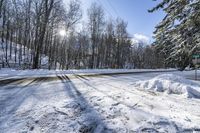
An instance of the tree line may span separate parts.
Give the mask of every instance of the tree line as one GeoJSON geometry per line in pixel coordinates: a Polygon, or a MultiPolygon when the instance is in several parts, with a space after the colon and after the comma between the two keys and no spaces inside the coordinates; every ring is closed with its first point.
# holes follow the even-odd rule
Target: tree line
{"type": "Polygon", "coordinates": [[[4,51],[0,58],[4,66],[11,67],[10,64],[14,62],[15,66],[22,68],[28,68],[37,69],[42,68],[43,56],[44,55],[48,57],[48,63],[44,66],[49,69],[75,69],[92,68],[90,69],[99,68],[157,68],[164,67],[162,63],[163,57],[158,54],[154,45],[146,45],[141,42],[134,44],[131,40],[130,36],[127,30],[128,23],[120,18],[106,18],[106,14],[101,5],[93,2],[87,12],[88,19],[83,22],[82,19],[83,13],[81,8],[81,4],[79,0],[72,0],[65,3],[61,0],[0,0],[0,25],[1,49],[4,51]],[[64,30],[67,33],[62,35],[59,32],[64,30]]]}

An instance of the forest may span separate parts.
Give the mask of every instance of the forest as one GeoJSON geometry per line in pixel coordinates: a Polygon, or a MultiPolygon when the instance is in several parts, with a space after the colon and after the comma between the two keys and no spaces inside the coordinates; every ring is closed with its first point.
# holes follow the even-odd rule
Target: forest
{"type": "Polygon", "coordinates": [[[127,22],[120,18],[110,18],[106,17],[106,12],[102,6],[98,3],[92,3],[87,11],[87,19],[82,22],[83,13],[80,0],[72,0],[66,3],[61,0],[0,0],[0,21],[1,55],[0,59],[1,67],[9,67],[21,69],[38,69],[42,68],[51,69],[82,69],[89,68],[87,69],[100,68],[156,68],[165,67],[162,62],[162,56],[157,55],[154,45],[145,44],[142,42],[133,43],[130,35],[127,30],[127,22]],[[43,56],[48,57],[46,63],[47,64],[42,63],[43,56]]]}

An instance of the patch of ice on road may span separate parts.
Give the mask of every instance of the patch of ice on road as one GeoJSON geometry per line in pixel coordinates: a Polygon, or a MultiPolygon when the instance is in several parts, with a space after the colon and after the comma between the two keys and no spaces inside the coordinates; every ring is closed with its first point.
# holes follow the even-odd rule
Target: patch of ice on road
{"type": "Polygon", "coordinates": [[[175,94],[182,95],[188,98],[200,98],[200,86],[197,84],[180,76],[178,76],[174,74],[164,74],[157,76],[149,80],[141,81],[136,82],[135,85],[139,90],[153,91],[162,92],[166,92],[169,94],[175,94]]]}

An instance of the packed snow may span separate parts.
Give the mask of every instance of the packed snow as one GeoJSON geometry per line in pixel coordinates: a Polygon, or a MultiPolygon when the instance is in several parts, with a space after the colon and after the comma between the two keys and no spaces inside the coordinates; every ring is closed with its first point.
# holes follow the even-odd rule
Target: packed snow
{"type": "Polygon", "coordinates": [[[173,94],[182,95],[188,98],[200,98],[200,88],[199,84],[193,82],[188,80],[183,77],[173,74],[161,74],[163,75],[156,76],[156,77],[149,80],[143,81],[139,81],[135,83],[135,86],[140,90],[152,91],[161,92],[165,92],[168,94],[173,94]]]}
{"type": "MultiPolygon", "coordinates": [[[[88,76],[78,72],[69,74],[55,73],[56,77],[42,77],[27,79],[19,79],[7,84],[3,84],[1,81],[0,92],[0,132],[5,133],[24,133],[30,132],[37,133],[42,132],[49,133],[53,133],[57,132],[62,133],[86,133],[90,132],[99,133],[111,133],[115,132],[120,133],[134,132],[138,133],[147,132],[167,132],[171,133],[182,132],[200,132],[200,99],[196,98],[183,98],[176,95],[165,95],[155,92],[138,90],[135,84],[140,81],[149,80],[157,76],[161,78],[160,72],[144,73],[136,73],[121,75],[98,75],[88,76]]],[[[195,85],[189,81],[191,80],[184,79],[185,84],[195,85]]],[[[180,76],[181,72],[163,72],[166,73],[179,74],[180,76]]],[[[197,81],[196,85],[200,85],[197,81]]],[[[178,78],[176,82],[180,80],[178,78]]]]}

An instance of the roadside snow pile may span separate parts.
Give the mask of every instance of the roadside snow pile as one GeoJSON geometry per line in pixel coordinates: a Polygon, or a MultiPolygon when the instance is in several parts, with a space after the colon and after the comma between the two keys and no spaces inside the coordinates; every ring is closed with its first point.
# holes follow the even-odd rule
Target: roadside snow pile
{"type": "Polygon", "coordinates": [[[166,92],[169,94],[175,94],[182,95],[188,98],[200,98],[200,85],[191,81],[188,80],[182,77],[172,74],[164,74],[157,76],[154,78],[149,80],[143,81],[139,81],[135,83],[135,86],[140,90],[154,91],[161,92],[166,92]]]}

